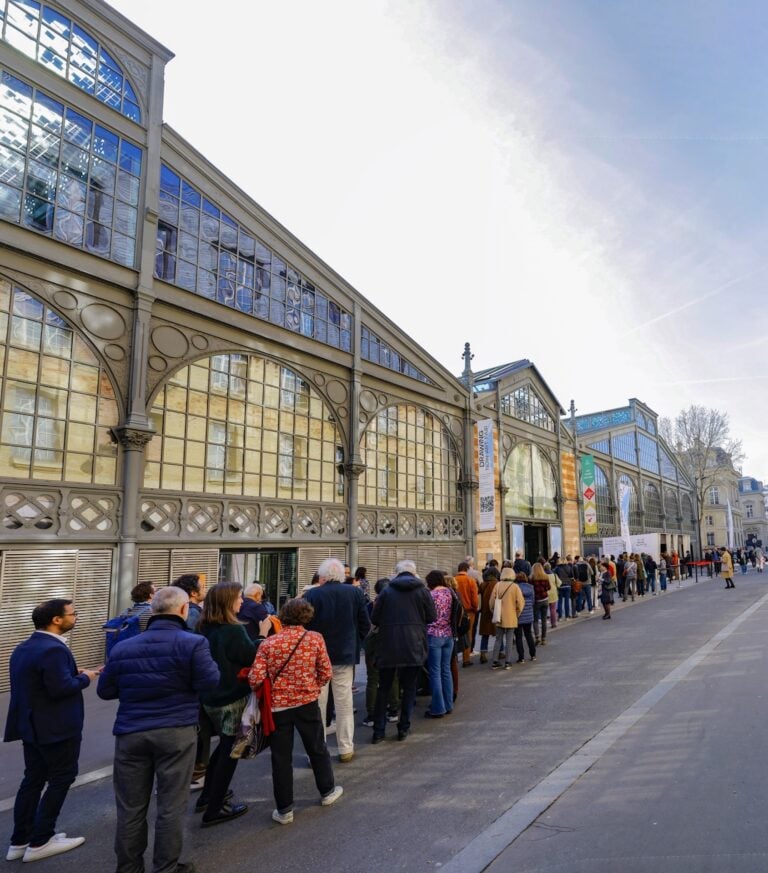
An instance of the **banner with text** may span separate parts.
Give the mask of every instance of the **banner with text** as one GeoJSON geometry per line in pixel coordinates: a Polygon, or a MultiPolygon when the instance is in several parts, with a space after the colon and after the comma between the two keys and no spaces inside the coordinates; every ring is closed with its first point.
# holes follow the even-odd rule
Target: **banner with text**
{"type": "Polygon", "coordinates": [[[595,470],[594,457],[590,455],[581,455],[581,475],[583,506],[584,536],[598,534],[595,480],[595,470]]]}
{"type": "Polygon", "coordinates": [[[496,530],[495,503],[496,499],[495,488],[495,456],[493,434],[494,424],[492,419],[479,420],[476,425],[478,438],[478,469],[479,491],[479,516],[478,531],[485,531],[496,530]]]}
{"type": "Polygon", "coordinates": [[[618,486],[619,509],[621,537],[624,542],[624,547],[627,552],[632,551],[629,522],[631,495],[631,489],[628,483],[620,479],[618,486]]]}

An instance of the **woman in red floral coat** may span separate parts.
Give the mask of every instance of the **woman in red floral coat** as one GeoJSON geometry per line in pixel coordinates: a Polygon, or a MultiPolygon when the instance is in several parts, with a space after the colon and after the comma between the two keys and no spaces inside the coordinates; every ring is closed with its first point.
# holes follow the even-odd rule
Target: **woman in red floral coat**
{"type": "Polygon", "coordinates": [[[304,629],[314,614],[314,608],[303,598],[295,598],[284,604],[279,616],[283,626],[282,632],[264,641],[259,648],[249,675],[249,681],[253,690],[258,690],[268,676],[272,685],[272,712],[276,729],[270,736],[274,796],[277,806],[271,817],[282,825],[293,822],[293,768],[292,763],[294,728],[298,731],[310,761],[323,807],[331,805],[341,796],[343,789],[335,784],[331,760],[325,743],[322,719],[317,701],[321,688],[331,680],[332,669],[322,634],[304,629]]]}

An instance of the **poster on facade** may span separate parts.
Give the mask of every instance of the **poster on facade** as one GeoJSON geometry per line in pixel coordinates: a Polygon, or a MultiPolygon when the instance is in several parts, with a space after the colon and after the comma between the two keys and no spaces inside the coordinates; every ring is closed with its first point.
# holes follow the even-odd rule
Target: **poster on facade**
{"type": "Polygon", "coordinates": [[[594,457],[590,455],[581,455],[581,475],[583,506],[584,535],[594,535],[598,533],[595,479],[595,472],[594,457]]]}
{"type": "Polygon", "coordinates": [[[476,425],[478,438],[478,469],[479,491],[479,516],[478,531],[484,531],[495,530],[496,526],[495,499],[495,456],[493,436],[493,421],[489,419],[479,421],[476,425]]]}
{"type": "Polygon", "coordinates": [[[628,553],[632,550],[630,533],[629,520],[631,496],[631,490],[629,485],[621,479],[618,485],[619,508],[621,537],[624,542],[624,548],[628,553]]]}

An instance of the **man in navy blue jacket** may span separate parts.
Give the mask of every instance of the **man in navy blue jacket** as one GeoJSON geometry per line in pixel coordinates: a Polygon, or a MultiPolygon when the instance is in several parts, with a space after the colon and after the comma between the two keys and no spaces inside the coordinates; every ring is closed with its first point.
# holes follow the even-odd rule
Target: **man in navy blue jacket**
{"type": "Polygon", "coordinates": [[[215,689],[219,681],[219,669],[212,659],[207,638],[190,632],[185,624],[190,603],[187,594],[180,588],[170,586],[159,590],[152,602],[153,615],[143,633],[116,644],[98,683],[97,694],[104,699],[120,699],[113,732],[116,736],[113,779],[117,810],[115,846],[118,873],[133,873],[144,869],[143,856],[147,846],[147,813],[155,777],[157,781],[157,809],[152,873],[181,873],[195,869],[190,865],[179,863],[183,843],[182,824],[194,762],[200,693],[215,689]]]}
{"type": "MultiPolygon", "coordinates": [[[[359,661],[361,644],[370,630],[370,621],[363,593],[359,587],[343,584],[344,566],[339,559],[328,558],[318,568],[319,586],[306,591],[304,597],[314,607],[314,615],[306,629],[322,633],[333,669],[331,684],[336,715],[336,736],[340,762],[347,763],[354,758],[354,716],[352,684],[355,664],[359,661]]],[[[324,717],[328,698],[328,685],[324,685],[317,700],[324,717]]]]}
{"type": "Polygon", "coordinates": [[[69,788],[77,776],[84,712],[82,692],[98,674],[98,670],[79,670],[63,636],[76,625],[77,613],[70,599],[52,599],[36,607],[31,614],[35,632],[15,649],[10,660],[11,695],[4,738],[5,742],[23,740],[25,773],[17,794],[14,809],[14,829],[6,860],[36,861],[74,849],[85,841],[83,837],[68,838],[55,832],[56,822],[69,788]]]}

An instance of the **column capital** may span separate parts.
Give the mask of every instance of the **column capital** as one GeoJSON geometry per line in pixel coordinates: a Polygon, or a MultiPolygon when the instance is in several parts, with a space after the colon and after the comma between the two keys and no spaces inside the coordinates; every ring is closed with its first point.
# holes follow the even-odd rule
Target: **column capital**
{"type": "Polygon", "coordinates": [[[479,481],[473,478],[469,478],[458,482],[459,488],[465,491],[471,492],[475,491],[479,489],[479,481]]]}
{"type": "Polygon", "coordinates": [[[152,428],[143,428],[125,425],[117,427],[111,429],[112,434],[122,447],[128,451],[142,451],[156,433],[152,428]]]}
{"type": "Polygon", "coordinates": [[[357,479],[364,473],[367,468],[366,464],[365,464],[360,461],[353,460],[345,464],[340,465],[345,476],[350,479],[357,479]]]}

